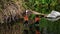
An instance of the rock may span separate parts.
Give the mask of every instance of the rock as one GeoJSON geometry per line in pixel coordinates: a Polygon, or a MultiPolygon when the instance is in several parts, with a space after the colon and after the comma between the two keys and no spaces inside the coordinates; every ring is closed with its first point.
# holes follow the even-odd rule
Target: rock
{"type": "Polygon", "coordinates": [[[47,20],[52,21],[56,21],[60,19],[60,12],[56,11],[53,10],[50,14],[47,15],[47,20]]]}

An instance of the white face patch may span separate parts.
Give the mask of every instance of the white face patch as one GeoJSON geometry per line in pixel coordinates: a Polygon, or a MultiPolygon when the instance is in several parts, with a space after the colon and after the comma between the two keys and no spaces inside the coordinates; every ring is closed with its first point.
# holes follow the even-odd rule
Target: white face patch
{"type": "Polygon", "coordinates": [[[26,10],[26,14],[28,11],[29,10],[26,10]]]}
{"type": "Polygon", "coordinates": [[[29,10],[26,10],[26,15],[27,15],[29,10]]]}

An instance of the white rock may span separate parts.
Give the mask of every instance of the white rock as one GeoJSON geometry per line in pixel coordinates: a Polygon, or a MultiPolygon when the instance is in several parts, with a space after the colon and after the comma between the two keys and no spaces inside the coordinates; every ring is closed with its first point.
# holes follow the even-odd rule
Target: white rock
{"type": "Polygon", "coordinates": [[[60,16],[60,12],[52,10],[52,12],[51,13],[47,15],[47,20],[54,21],[56,21],[60,19],[60,17],[57,16],[60,16]]]}

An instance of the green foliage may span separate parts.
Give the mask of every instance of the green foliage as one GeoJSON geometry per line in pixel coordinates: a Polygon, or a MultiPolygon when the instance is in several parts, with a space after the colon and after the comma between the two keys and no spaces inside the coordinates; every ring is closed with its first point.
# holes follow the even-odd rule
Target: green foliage
{"type": "MultiPolygon", "coordinates": [[[[43,13],[48,14],[53,10],[55,10],[60,11],[59,8],[60,10],[60,3],[56,1],[59,1],[57,0],[28,0],[28,2],[24,2],[23,4],[26,9],[30,9],[43,13]]],[[[42,18],[40,22],[40,28],[42,28],[47,27],[48,33],[58,34],[60,34],[59,31],[60,33],[60,28],[59,30],[60,26],[59,28],[60,24],[59,26],[60,23],[60,20],[59,20],[55,22],[48,21],[44,18],[42,18]]],[[[33,17],[35,16],[31,15],[33,19],[33,17]]]]}
{"type": "Polygon", "coordinates": [[[23,4],[26,9],[31,9],[42,13],[46,13],[48,9],[48,13],[52,11],[50,10],[54,10],[56,5],[57,5],[57,0],[53,1],[55,0],[28,0],[28,2],[24,2],[23,4]],[[48,5],[49,3],[50,5],[51,6],[48,5]],[[50,8],[49,9],[49,7],[50,7],[50,8]]]}

